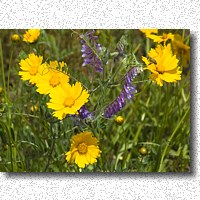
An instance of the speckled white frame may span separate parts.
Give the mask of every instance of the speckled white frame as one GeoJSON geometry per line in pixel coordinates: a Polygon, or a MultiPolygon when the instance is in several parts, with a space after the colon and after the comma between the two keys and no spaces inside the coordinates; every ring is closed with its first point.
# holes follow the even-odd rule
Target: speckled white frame
{"type": "Polygon", "coordinates": [[[199,36],[200,4],[199,0],[151,0],[132,1],[130,0],[104,0],[100,1],[94,0],[70,0],[66,1],[58,0],[42,0],[38,1],[34,0],[0,0],[0,28],[53,28],[57,29],[64,28],[131,28],[189,28],[191,31],[191,147],[191,173],[187,174],[181,173],[124,173],[120,174],[114,173],[98,174],[43,173],[31,173],[27,174],[23,173],[0,173],[0,199],[12,200],[15,199],[72,199],[124,199],[200,199],[199,162],[200,143],[199,138],[200,130],[199,125],[200,113],[200,87],[198,87],[198,79],[200,79],[200,70],[198,54],[199,54],[199,36]]]}

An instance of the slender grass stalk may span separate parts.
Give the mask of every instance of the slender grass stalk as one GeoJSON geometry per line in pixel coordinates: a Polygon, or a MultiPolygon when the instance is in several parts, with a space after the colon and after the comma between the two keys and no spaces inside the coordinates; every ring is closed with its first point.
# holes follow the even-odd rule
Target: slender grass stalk
{"type": "MultiPolygon", "coordinates": [[[[167,121],[167,119],[171,118],[170,117],[170,114],[171,110],[169,106],[170,100],[171,85],[169,84],[166,85],[167,89],[166,87],[166,92],[165,92],[166,94],[164,110],[163,108],[163,101],[160,102],[160,106],[162,107],[159,108],[161,112],[163,111],[164,113],[164,115],[160,124],[161,124],[160,128],[158,128],[159,132],[158,136],[158,140],[157,140],[158,142],[162,140],[163,136],[163,132],[164,134],[163,130],[165,129],[165,125],[167,121]]],[[[162,91],[160,89],[159,93],[161,94],[162,91]]]]}
{"type": "MultiPolygon", "coordinates": [[[[0,124],[1,126],[7,134],[9,142],[9,154],[11,167],[11,171],[13,171],[13,160],[12,157],[13,159],[12,149],[11,142],[11,138],[9,133],[9,129],[6,125],[6,124],[0,121],[0,124]]],[[[8,161],[7,163],[9,163],[8,161]]]]}
{"type": "Polygon", "coordinates": [[[150,39],[146,37],[146,56],[147,56],[150,49],[150,39]]]}
{"type": "Polygon", "coordinates": [[[12,128],[11,129],[12,123],[11,108],[12,107],[8,106],[8,116],[7,120],[8,128],[9,137],[11,149],[12,159],[11,164],[12,162],[12,167],[13,171],[12,169],[13,172],[17,172],[17,168],[16,157],[16,145],[15,141],[16,141],[15,135],[14,133],[14,138],[12,138],[11,130],[12,128]]]}
{"type": "Polygon", "coordinates": [[[7,93],[9,97],[9,89],[10,75],[10,71],[12,63],[13,56],[14,50],[14,48],[12,44],[10,57],[9,64],[8,73],[7,86],[7,93]]]}
{"type": "Polygon", "coordinates": [[[4,66],[3,57],[2,44],[1,39],[0,42],[0,55],[1,65],[2,75],[3,87],[6,95],[6,83],[5,79],[4,66]]]}
{"type": "Polygon", "coordinates": [[[185,29],[183,29],[182,36],[183,41],[185,37],[185,29]]]}
{"type": "Polygon", "coordinates": [[[13,152],[13,150],[12,146],[13,142],[11,132],[11,116],[10,103],[8,99],[8,96],[6,90],[6,82],[5,78],[4,65],[3,58],[2,43],[0,39],[0,58],[1,62],[2,76],[4,92],[4,95],[6,103],[8,106],[8,112],[7,117],[8,115],[7,122],[7,132],[9,140],[9,146],[10,156],[11,170],[14,171],[16,170],[16,167],[13,161],[13,156],[15,156],[15,152],[13,152]]]}
{"type": "Polygon", "coordinates": [[[168,141],[164,149],[162,154],[160,163],[159,167],[158,172],[161,172],[162,171],[162,167],[164,159],[164,158],[169,147],[171,142],[179,128],[180,128],[181,125],[184,121],[188,114],[190,110],[190,108],[188,108],[184,115],[176,127],[168,140],[168,141]]]}
{"type": "Polygon", "coordinates": [[[51,129],[52,139],[50,150],[48,156],[47,164],[46,165],[44,169],[44,172],[46,172],[49,167],[51,158],[52,158],[52,154],[55,146],[56,138],[56,131],[53,132],[52,128],[52,124],[50,128],[51,129]]]}
{"type": "Polygon", "coordinates": [[[133,140],[133,143],[135,146],[138,140],[138,138],[140,134],[143,127],[143,124],[140,124],[140,125],[137,130],[137,131],[133,140]]]}

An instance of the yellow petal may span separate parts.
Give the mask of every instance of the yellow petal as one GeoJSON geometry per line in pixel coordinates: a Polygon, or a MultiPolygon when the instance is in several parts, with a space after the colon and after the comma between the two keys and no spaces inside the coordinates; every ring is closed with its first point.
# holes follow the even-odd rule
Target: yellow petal
{"type": "Polygon", "coordinates": [[[149,60],[145,57],[142,56],[142,59],[144,63],[148,66],[150,64],[149,60]]]}
{"type": "Polygon", "coordinates": [[[80,154],[77,154],[75,161],[76,164],[81,168],[85,168],[85,163],[86,165],[84,157],[80,154]]]}
{"type": "Polygon", "coordinates": [[[48,108],[54,109],[55,110],[61,110],[65,108],[64,105],[60,104],[50,103],[51,102],[47,103],[48,108]]]}
{"type": "Polygon", "coordinates": [[[88,91],[84,90],[83,90],[80,96],[75,102],[74,107],[77,107],[75,108],[80,109],[87,101],[88,103],[88,99],[89,95],[88,91]]]}
{"type": "Polygon", "coordinates": [[[66,92],[68,91],[64,91],[62,87],[60,86],[59,86],[57,87],[51,91],[50,95],[49,96],[53,99],[60,100],[60,101],[62,104],[67,96],[66,92]]]}
{"type": "Polygon", "coordinates": [[[176,82],[177,80],[181,80],[181,75],[179,74],[174,74],[166,73],[162,73],[164,74],[160,75],[161,79],[167,82],[176,82]]]}
{"type": "Polygon", "coordinates": [[[72,96],[75,98],[73,99],[77,99],[81,94],[83,88],[82,87],[80,82],[76,82],[75,85],[72,86],[72,96]]]}

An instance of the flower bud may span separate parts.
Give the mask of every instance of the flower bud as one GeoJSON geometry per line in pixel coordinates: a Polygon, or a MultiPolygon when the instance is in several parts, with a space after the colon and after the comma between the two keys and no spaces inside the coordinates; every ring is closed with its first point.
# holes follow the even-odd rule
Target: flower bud
{"type": "Polygon", "coordinates": [[[34,112],[38,110],[38,106],[35,105],[30,107],[31,112],[34,112]]]}
{"type": "Polygon", "coordinates": [[[118,116],[115,118],[115,122],[118,124],[122,124],[124,122],[124,118],[122,116],[118,116]]]}
{"type": "Polygon", "coordinates": [[[139,150],[139,153],[143,156],[147,155],[148,151],[147,151],[146,147],[142,146],[139,150]]]}
{"type": "Polygon", "coordinates": [[[14,34],[11,36],[11,40],[14,42],[18,42],[20,40],[20,36],[18,34],[14,34]]]}
{"type": "Polygon", "coordinates": [[[4,88],[0,87],[0,94],[3,93],[3,89],[4,88]]]}

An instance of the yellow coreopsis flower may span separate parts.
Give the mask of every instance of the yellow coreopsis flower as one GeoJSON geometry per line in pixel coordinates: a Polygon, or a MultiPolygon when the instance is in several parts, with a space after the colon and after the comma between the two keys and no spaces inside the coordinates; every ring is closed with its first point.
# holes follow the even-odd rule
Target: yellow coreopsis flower
{"type": "Polygon", "coordinates": [[[150,76],[150,78],[158,84],[158,85],[163,86],[163,81],[168,82],[176,82],[177,80],[181,80],[181,74],[180,67],[178,67],[178,60],[175,55],[172,54],[171,44],[169,44],[166,46],[159,45],[155,48],[157,49],[151,49],[149,53],[148,54],[148,58],[144,57],[142,57],[142,59],[145,63],[147,67],[143,69],[148,69],[152,73],[150,76]]]}
{"type": "Polygon", "coordinates": [[[172,42],[174,52],[178,58],[180,58],[182,61],[182,66],[188,66],[186,65],[190,63],[190,46],[189,46],[185,44],[184,43],[182,38],[179,34],[175,34],[174,40],[172,42]]]}
{"type": "Polygon", "coordinates": [[[40,68],[40,71],[37,77],[37,82],[36,86],[38,87],[36,91],[40,93],[41,94],[48,94],[52,91],[51,90],[57,87],[63,83],[68,83],[69,81],[69,76],[60,70],[65,66],[67,65],[63,62],[51,61],[50,64],[45,63],[44,65],[43,63],[43,69],[40,68]],[[59,65],[60,67],[60,69],[56,69],[58,68],[59,65]]]}
{"type": "Polygon", "coordinates": [[[27,42],[28,43],[33,43],[37,41],[40,35],[40,30],[38,29],[29,29],[29,30],[24,33],[26,34],[23,34],[23,41],[27,42]]]}
{"type": "Polygon", "coordinates": [[[138,29],[146,35],[146,37],[147,37],[152,34],[157,34],[158,33],[158,29],[138,29]]]}
{"type": "Polygon", "coordinates": [[[76,82],[75,84],[71,85],[69,83],[65,82],[60,85],[52,90],[50,94],[50,98],[51,98],[49,103],[47,103],[48,107],[54,110],[53,115],[59,119],[62,120],[68,114],[78,114],[78,110],[88,101],[89,94],[87,90],[83,89],[80,82],[76,82]]]}
{"type": "Polygon", "coordinates": [[[71,163],[74,162],[81,168],[85,168],[85,166],[89,164],[93,164],[97,162],[97,157],[99,157],[101,152],[98,146],[98,141],[96,137],[93,137],[91,132],[82,132],[72,137],[71,141],[71,145],[70,152],[69,150],[66,154],[65,153],[67,162],[71,163]]]}
{"type": "Polygon", "coordinates": [[[174,40],[174,35],[171,33],[166,34],[166,33],[161,34],[163,35],[155,35],[151,34],[147,36],[149,38],[153,40],[154,42],[159,43],[164,42],[165,44],[167,40],[174,40]]]}
{"type": "Polygon", "coordinates": [[[26,81],[27,79],[32,84],[36,83],[36,79],[38,72],[39,68],[42,67],[42,62],[43,58],[42,56],[38,56],[33,53],[31,54],[30,54],[27,56],[29,57],[24,60],[22,59],[19,64],[22,71],[19,71],[19,75],[20,75],[22,80],[26,81]]]}

